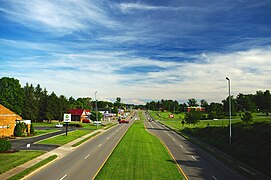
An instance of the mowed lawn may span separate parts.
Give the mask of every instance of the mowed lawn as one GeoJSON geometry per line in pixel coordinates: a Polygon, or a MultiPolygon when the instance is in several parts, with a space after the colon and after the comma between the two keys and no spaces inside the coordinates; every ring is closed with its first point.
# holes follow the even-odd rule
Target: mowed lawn
{"type": "Polygon", "coordinates": [[[119,144],[113,152],[110,157],[101,170],[96,179],[109,179],[113,180],[126,179],[128,180],[133,179],[175,179],[183,179],[183,177],[179,170],[164,146],[159,140],[158,138],[150,134],[145,130],[144,126],[143,121],[137,120],[130,128],[119,144]]]}
{"type": "Polygon", "coordinates": [[[45,153],[44,151],[18,151],[20,152],[12,153],[0,153],[0,174],[1,174],[24,163],[33,159],[45,153]]]}
{"type": "Polygon", "coordinates": [[[57,136],[52,138],[46,139],[38,143],[39,144],[48,144],[63,145],[68,143],[76,139],[89,133],[93,131],[94,130],[75,130],[77,131],[68,132],[67,137],[65,133],[59,136],[57,136]]]}

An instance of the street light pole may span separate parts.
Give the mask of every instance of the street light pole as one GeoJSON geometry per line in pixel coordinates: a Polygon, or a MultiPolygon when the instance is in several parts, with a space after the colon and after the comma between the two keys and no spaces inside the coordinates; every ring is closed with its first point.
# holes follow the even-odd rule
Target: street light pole
{"type": "Polygon", "coordinates": [[[226,79],[228,82],[229,96],[229,143],[231,146],[231,100],[230,85],[230,80],[227,76],[226,79]]]}
{"type": "Polygon", "coordinates": [[[98,129],[98,116],[97,105],[97,101],[96,97],[97,91],[95,91],[95,99],[96,113],[96,129],[98,129]]]}

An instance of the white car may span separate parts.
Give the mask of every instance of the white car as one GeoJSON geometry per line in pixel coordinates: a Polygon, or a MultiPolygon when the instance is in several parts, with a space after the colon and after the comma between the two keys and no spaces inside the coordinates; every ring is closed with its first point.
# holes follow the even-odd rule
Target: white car
{"type": "Polygon", "coordinates": [[[61,123],[57,124],[54,126],[57,128],[62,128],[63,126],[63,124],[59,124],[61,123]]]}

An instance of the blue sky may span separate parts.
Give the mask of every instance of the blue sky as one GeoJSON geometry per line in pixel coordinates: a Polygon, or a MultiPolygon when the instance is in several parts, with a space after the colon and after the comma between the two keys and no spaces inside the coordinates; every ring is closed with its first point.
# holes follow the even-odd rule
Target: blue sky
{"type": "Polygon", "coordinates": [[[94,92],[98,90],[98,99],[115,101],[116,96],[120,96],[124,102],[139,104],[152,100],[171,99],[186,102],[188,98],[205,99],[209,102],[219,102],[227,96],[227,85],[226,76],[230,77],[232,84],[232,91],[234,95],[241,93],[254,93],[258,90],[270,89],[271,75],[271,0],[265,0],[202,0],[192,1],[182,0],[154,1],[148,0],[132,1],[78,0],[74,1],[32,0],[25,1],[13,0],[0,0],[0,77],[8,76],[19,79],[22,85],[26,83],[39,84],[49,90],[66,96],[81,97],[94,97],[94,92]]]}

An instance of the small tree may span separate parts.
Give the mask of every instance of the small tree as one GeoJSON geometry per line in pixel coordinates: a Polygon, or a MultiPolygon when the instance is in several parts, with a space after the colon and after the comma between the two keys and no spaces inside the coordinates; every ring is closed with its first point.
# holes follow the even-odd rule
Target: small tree
{"type": "Polygon", "coordinates": [[[32,123],[31,122],[30,129],[30,134],[34,134],[34,128],[32,123]]]}
{"type": "Polygon", "coordinates": [[[244,123],[248,124],[253,121],[252,113],[248,111],[247,111],[242,115],[241,119],[244,123]]]}
{"type": "Polygon", "coordinates": [[[195,124],[202,118],[202,113],[198,111],[192,110],[192,111],[185,114],[185,118],[184,119],[187,123],[192,124],[196,125],[195,124]]]}
{"type": "Polygon", "coordinates": [[[27,126],[26,125],[24,122],[20,122],[16,123],[16,125],[14,131],[14,135],[18,137],[20,137],[24,135],[26,131],[27,126]]]}

